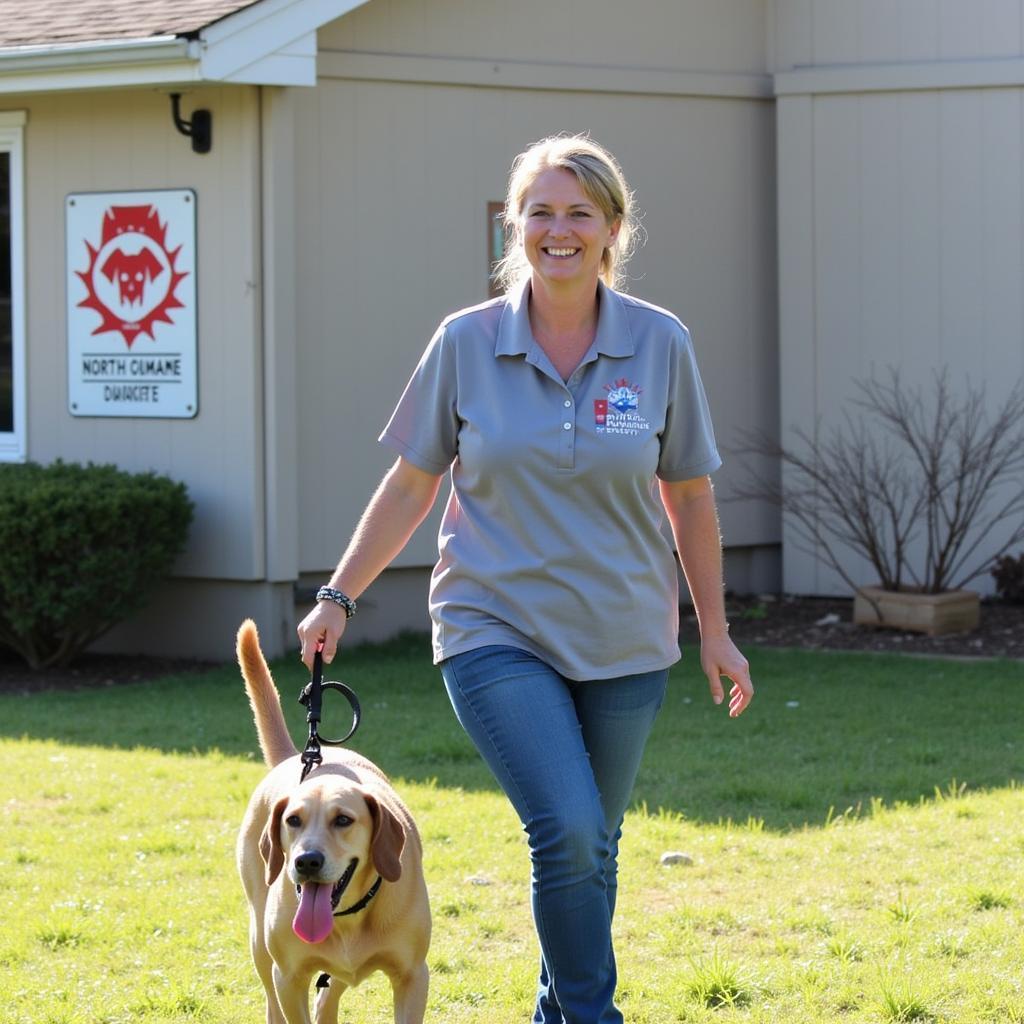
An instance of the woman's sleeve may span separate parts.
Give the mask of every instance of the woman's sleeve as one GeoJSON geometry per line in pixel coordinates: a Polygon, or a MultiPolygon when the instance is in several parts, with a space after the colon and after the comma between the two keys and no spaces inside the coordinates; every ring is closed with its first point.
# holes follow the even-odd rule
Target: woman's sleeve
{"type": "Polygon", "coordinates": [[[707,400],[698,369],[689,332],[683,327],[678,338],[673,340],[670,355],[668,396],[664,431],[661,436],[661,449],[657,473],[658,477],[669,482],[691,479],[710,474],[720,467],[722,462],[717,449],[707,400]]]}
{"type": "Polygon", "coordinates": [[[447,471],[457,454],[459,425],[457,410],[457,375],[453,347],[442,324],[435,334],[420,360],[379,440],[425,472],[439,475],[447,471]]]}

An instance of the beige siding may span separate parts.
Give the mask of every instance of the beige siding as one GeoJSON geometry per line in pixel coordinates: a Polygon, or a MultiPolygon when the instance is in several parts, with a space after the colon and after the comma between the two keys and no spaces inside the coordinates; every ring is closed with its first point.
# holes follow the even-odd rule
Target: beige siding
{"type": "Polygon", "coordinates": [[[62,94],[19,99],[16,106],[29,110],[25,136],[27,185],[28,447],[30,459],[46,463],[55,459],[113,462],[129,470],[155,470],[186,482],[197,507],[191,542],[177,569],[190,577],[261,578],[264,564],[262,430],[258,414],[262,383],[259,357],[259,205],[257,96],[255,89],[209,89],[187,94],[183,106],[186,113],[199,104],[213,109],[214,147],[208,156],[193,155],[187,140],[173,129],[168,96],[156,91],[62,94]],[[198,199],[199,415],[193,420],[77,419],[68,413],[65,309],[64,200],[68,192],[195,188],[198,199]]]}
{"type": "Polygon", "coordinates": [[[319,32],[320,49],[394,54],[513,60],[558,64],[601,64],[611,66],[652,67],[719,72],[757,72],[765,70],[766,3],[762,0],[675,0],[669,3],[646,1],[631,4],[590,0],[529,0],[513,3],[483,3],[478,0],[374,0],[319,32]]]}
{"type": "MultiPolygon", "coordinates": [[[[1024,319],[1020,283],[1024,269],[1024,180],[1021,141],[1024,130],[1024,92],[1019,88],[949,89],[779,98],[780,296],[781,310],[782,426],[791,444],[795,425],[840,424],[840,410],[854,392],[853,380],[896,367],[908,384],[928,386],[935,368],[948,367],[954,386],[984,385],[995,402],[1024,374],[1024,319]]],[[[784,586],[796,592],[841,592],[846,586],[792,544],[784,549],[784,586]]],[[[850,568],[862,583],[872,582],[870,570],[850,560],[850,568]]],[[[990,581],[983,577],[976,585],[990,590],[990,581]]]]}
{"type": "MultiPolygon", "coordinates": [[[[315,574],[333,564],[349,529],[391,458],[375,441],[434,327],[445,314],[486,298],[485,203],[503,198],[509,164],[523,145],[553,131],[588,131],[619,155],[646,214],[649,240],[633,261],[631,292],[676,311],[691,328],[722,443],[729,444],[740,427],[771,427],[777,419],[773,109],[761,101],[443,86],[368,80],[323,79],[316,92],[296,97],[298,149],[304,156],[297,171],[297,226],[302,243],[297,251],[299,432],[303,445],[299,468],[301,569],[315,574]]],[[[723,513],[727,544],[752,545],[777,542],[777,526],[770,512],[730,506],[723,513]]],[[[397,562],[406,566],[430,564],[435,558],[436,514],[397,562]]]]}
{"type": "Polygon", "coordinates": [[[773,70],[782,71],[798,67],[1018,57],[1024,54],[1024,4],[1019,0],[775,0],[775,21],[769,28],[773,70]]]}

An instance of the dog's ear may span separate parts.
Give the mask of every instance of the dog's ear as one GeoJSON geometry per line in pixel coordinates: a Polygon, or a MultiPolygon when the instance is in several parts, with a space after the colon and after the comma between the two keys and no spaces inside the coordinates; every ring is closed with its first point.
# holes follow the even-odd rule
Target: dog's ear
{"type": "Polygon", "coordinates": [[[374,828],[371,844],[371,853],[374,866],[381,877],[390,882],[396,882],[401,876],[401,866],[400,859],[405,843],[405,830],[399,818],[386,802],[372,795],[363,794],[374,822],[374,828]]]}
{"type": "Polygon", "coordinates": [[[276,879],[283,868],[285,860],[284,851],[280,840],[281,819],[288,802],[288,797],[282,797],[276,804],[261,836],[259,848],[262,857],[266,865],[266,883],[269,887],[276,879]]]}

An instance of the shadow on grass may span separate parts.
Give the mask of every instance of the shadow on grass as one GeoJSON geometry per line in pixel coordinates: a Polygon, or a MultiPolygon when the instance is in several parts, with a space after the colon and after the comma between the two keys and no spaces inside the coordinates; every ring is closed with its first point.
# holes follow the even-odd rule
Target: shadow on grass
{"type": "MultiPolygon", "coordinates": [[[[1024,712],[1024,670],[1014,662],[962,663],[887,656],[754,649],[748,652],[758,693],[750,709],[737,721],[711,703],[693,651],[673,671],[668,698],[654,730],[637,783],[635,800],[700,821],[761,819],[768,830],[818,826],[832,816],[881,798],[886,804],[932,798],[954,780],[971,788],[999,787],[1024,779],[1024,746],[1018,726],[1024,712]]],[[[238,669],[228,666],[205,673],[90,691],[0,697],[0,737],[45,739],[68,745],[158,749],[169,753],[259,756],[255,734],[238,669]]],[[[468,789],[496,789],[492,779],[453,716],[425,636],[407,636],[386,645],[351,649],[325,675],[352,685],[363,705],[363,723],[352,745],[381,765],[394,778],[468,789]]],[[[294,738],[301,748],[306,734],[304,711],[295,698],[308,678],[302,665],[292,658],[272,665],[294,738]]],[[[343,734],[349,720],[348,706],[335,694],[325,696],[323,733],[343,734]]]]}

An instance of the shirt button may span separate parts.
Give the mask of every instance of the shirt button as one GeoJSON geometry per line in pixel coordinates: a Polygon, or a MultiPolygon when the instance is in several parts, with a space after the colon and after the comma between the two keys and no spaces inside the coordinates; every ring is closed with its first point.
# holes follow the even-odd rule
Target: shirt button
{"type": "Polygon", "coordinates": [[[563,429],[567,431],[572,429],[572,424],[569,422],[565,422],[563,425],[563,429]]]}
{"type": "Polygon", "coordinates": [[[567,399],[564,402],[565,409],[566,408],[571,408],[572,404],[571,400],[567,399]]]}

